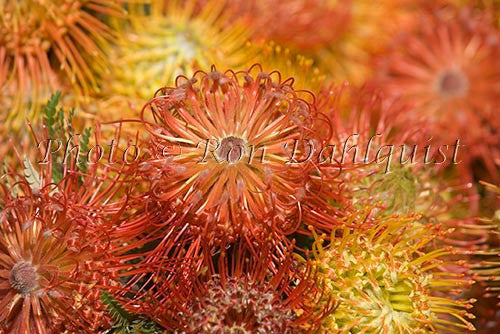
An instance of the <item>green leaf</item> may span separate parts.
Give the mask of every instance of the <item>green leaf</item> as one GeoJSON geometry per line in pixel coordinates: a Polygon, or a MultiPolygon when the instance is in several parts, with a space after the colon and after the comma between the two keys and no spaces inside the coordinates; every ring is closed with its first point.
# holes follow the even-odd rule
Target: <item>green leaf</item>
{"type": "Polygon", "coordinates": [[[61,138],[67,141],[67,138],[65,130],[64,109],[60,108],[57,115],[58,120],[58,124],[57,129],[60,134],[61,138]]]}
{"type": "Polygon", "coordinates": [[[62,165],[57,163],[54,160],[52,167],[52,179],[54,183],[59,183],[63,178],[63,176],[62,165]]]}
{"type": "MultiPolygon", "coordinates": [[[[80,144],[80,148],[81,152],[87,152],[88,145],[90,140],[91,132],[91,128],[86,128],[83,133],[81,137],[80,144]]],[[[81,172],[86,172],[87,170],[86,157],[83,155],[79,157],[78,162],[78,167],[81,172]]]]}
{"type": "Polygon", "coordinates": [[[116,299],[106,291],[103,291],[101,295],[101,300],[107,308],[109,313],[115,321],[115,323],[112,330],[106,332],[106,333],[123,334],[160,334],[162,332],[153,321],[140,316],[136,316],[126,311],[116,299]]]}
{"type": "MultiPolygon", "coordinates": [[[[61,92],[57,91],[56,93],[52,94],[48,102],[43,111],[48,133],[51,139],[64,139],[65,135],[61,138],[60,134],[61,130],[61,126],[59,125],[62,109],[59,109],[59,114],[57,111],[57,107],[59,103],[61,96],[61,92]]],[[[58,182],[62,180],[63,174],[60,166],[54,158],[52,166],[52,178],[54,182],[58,182]]],[[[53,157],[55,158],[55,155],[53,157]]]]}
{"type": "Polygon", "coordinates": [[[27,157],[25,157],[24,162],[24,174],[27,181],[32,189],[33,190],[39,190],[41,186],[40,179],[40,177],[38,173],[35,169],[30,161],[27,157]]]}
{"type": "Polygon", "coordinates": [[[72,124],[73,124],[73,118],[75,113],[75,109],[74,108],[70,109],[70,110],[67,122],[67,133],[72,134],[74,132],[72,124]]]}
{"type": "Polygon", "coordinates": [[[133,319],[133,315],[126,311],[116,299],[106,291],[102,291],[101,300],[108,310],[110,314],[117,323],[119,325],[123,327],[128,326],[133,319]]]}
{"type": "Polygon", "coordinates": [[[56,130],[56,120],[57,106],[59,103],[61,95],[60,91],[55,92],[57,93],[52,94],[48,102],[43,111],[44,113],[44,117],[46,121],[47,127],[49,134],[51,137],[55,137],[57,131],[56,130]]]}

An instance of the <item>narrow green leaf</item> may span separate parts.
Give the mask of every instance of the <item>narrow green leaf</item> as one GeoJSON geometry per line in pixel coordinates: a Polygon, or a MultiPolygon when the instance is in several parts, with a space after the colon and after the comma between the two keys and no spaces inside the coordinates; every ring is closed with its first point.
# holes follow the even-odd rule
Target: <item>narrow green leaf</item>
{"type": "Polygon", "coordinates": [[[69,113],[67,123],[67,130],[66,130],[69,135],[70,133],[70,137],[74,132],[73,125],[73,120],[75,112],[75,110],[76,109],[72,108],[69,113]]]}
{"type": "MultiPolygon", "coordinates": [[[[83,133],[81,137],[80,144],[80,151],[83,152],[87,152],[87,149],[89,144],[91,133],[91,128],[86,128],[83,133]]],[[[84,154],[79,157],[78,162],[78,168],[81,172],[85,172],[87,171],[87,167],[85,154],[84,154]]]]}
{"type": "Polygon", "coordinates": [[[110,315],[115,321],[112,332],[111,330],[106,333],[123,334],[158,334],[162,333],[154,321],[145,318],[141,316],[136,316],[126,311],[116,299],[106,291],[103,291],[101,295],[101,300],[107,308],[110,315]]]}
{"type": "Polygon", "coordinates": [[[57,93],[52,94],[47,104],[44,109],[44,118],[45,118],[49,134],[51,137],[55,137],[56,133],[56,120],[57,106],[59,103],[61,95],[60,91],[55,92],[57,93]]]}
{"type": "Polygon", "coordinates": [[[25,157],[24,162],[24,174],[27,181],[30,185],[33,190],[39,190],[41,186],[40,179],[40,177],[38,173],[35,169],[30,161],[27,157],[25,157]]]}
{"type": "Polygon", "coordinates": [[[64,109],[63,111],[63,108],[59,108],[59,110],[57,116],[58,125],[57,126],[57,130],[59,133],[61,138],[66,142],[68,137],[66,136],[67,134],[65,130],[64,109]]]}
{"type": "Polygon", "coordinates": [[[102,291],[101,300],[108,310],[110,314],[116,322],[122,326],[126,326],[129,325],[133,318],[133,315],[126,311],[115,298],[106,291],[102,291]]]}

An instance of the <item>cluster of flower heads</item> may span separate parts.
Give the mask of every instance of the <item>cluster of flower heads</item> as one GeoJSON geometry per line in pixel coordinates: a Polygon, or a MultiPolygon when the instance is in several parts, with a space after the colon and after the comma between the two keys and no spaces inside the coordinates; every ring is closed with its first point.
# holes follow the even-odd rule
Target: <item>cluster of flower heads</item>
{"type": "Polygon", "coordinates": [[[0,9],[0,159],[3,163],[0,179],[0,334],[105,333],[267,334],[324,333],[494,333],[500,325],[499,197],[500,167],[500,52],[499,9],[491,1],[348,0],[163,0],[5,1],[0,9]]]}

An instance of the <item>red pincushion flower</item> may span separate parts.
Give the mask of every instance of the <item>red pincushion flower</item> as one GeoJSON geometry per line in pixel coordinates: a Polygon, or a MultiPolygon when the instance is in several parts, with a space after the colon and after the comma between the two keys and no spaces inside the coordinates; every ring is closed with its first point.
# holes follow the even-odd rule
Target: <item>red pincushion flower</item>
{"type": "MultiPolygon", "coordinates": [[[[0,281],[2,288],[1,296],[0,327],[7,333],[49,333],[62,321],[71,319],[78,312],[73,307],[82,296],[80,290],[85,288],[83,277],[87,275],[85,267],[99,254],[95,249],[81,251],[94,246],[92,237],[87,235],[82,227],[75,223],[71,223],[64,206],[64,202],[53,199],[49,201],[28,193],[26,197],[7,199],[2,212],[2,219],[0,245],[2,256],[0,281]],[[88,239],[82,243],[83,238],[88,239]]],[[[40,191],[41,195],[50,190],[46,188],[40,191]]],[[[82,320],[77,317],[74,321],[81,324],[82,320]]],[[[3,189],[9,193],[11,189],[3,189]]]]}
{"type": "Polygon", "coordinates": [[[442,9],[422,13],[420,24],[397,40],[395,47],[386,53],[382,58],[377,84],[390,95],[402,96],[407,102],[414,106],[414,112],[408,113],[406,118],[409,123],[424,118],[429,121],[429,134],[436,139],[449,143],[459,139],[466,147],[466,153],[462,155],[463,162],[459,166],[463,171],[467,181],[473,180],[471,164],[481,160],[492,178],[498,178],[498,170],[493,162],[499,157],[500,137],[500,119],[497,112],[500,93],[500,33],[492,24],[486,11],[480,14],[463,8],[460,12],[449,7],[442,9]]]}
{"type": "Polygon", "coordinates": [[[209,73],[198,72],[192,79],[178,78],[176,87],[160,89],[152,100],[143,108],[142,121],[150,136],[149,149],[150,157],[137,165],[137,172],[150,182],[150,189],[148,211],[159,213],[162,220],[159,225],[170,226],[179,232],[198,237],[211,244],[230,243],[242,236],[247,239],[267,240],[296,231],[302,222],[322,228],[335,222],[332,216],[338,214],[321,195],[328,192],[331,201],[337,198],[331,188],[323,185],[321,172],[312,159],[302,162],[311,153],[309,143],[324,144],[316,129],[321,125],[329,127],[328,122],[306,98],[311,98],[310,94],[293,90],[290,80],[281,81],[278,73],[259,73],[259,67],[254,67],[249,71],[223,74],[214,70],[209,73]]]}
{"type": "Polygon", "coordinates": [[[124,202],[113,200],[119,186],[110,181],[105,169],[97,176],[98,165],[88,168],[86,173],[78,172],[73,165],[65,165],[63,179],[55,183],[52,165],[56,161],[49,155],[48,164],[35,167],[25,159],[26,179],[12,173],[2,176],[0,210],[0,333],[33,334],[53,333],[57,331],[84,332],[94,333],[101,326],[109,327],[110,318],[104,314],[100,299],[101,287],[117,285],[114,271],[104,270],[115,260],[109,259],[110,245],[108,235],[121,211],[124,202]]]}
{"type": "Polygon", "coordinates": [[[251,251],[241,244],[231,249],[223,251],[217,260],[208,260],[209,264],[202,272],[198,271],[194,278],[174,288],[168,283],[168,289],[162,291],[170,293],[167,298],[157,300],[158,304],[152,311],[157,322],[167,328],[177,332],[192,333],[310,333],[301,328],[306,325],[309,330],[318,329],[323,318],[335,309],[333,298],[323,296],[316,273],[307,268],[299,268],[288,249],[282,245],[277,246],[280,255],[274,255],[267,249],[251,251]],[[318,304],[321,299],[322,307],[318,309],[318,304]]]}

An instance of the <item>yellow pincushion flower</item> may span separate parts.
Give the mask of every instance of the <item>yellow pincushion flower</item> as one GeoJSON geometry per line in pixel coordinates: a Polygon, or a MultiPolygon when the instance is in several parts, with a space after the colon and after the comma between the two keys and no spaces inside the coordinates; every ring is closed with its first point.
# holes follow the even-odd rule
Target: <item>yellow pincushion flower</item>
{"type": "Polygon", "coordinates": [[[412,216],[399,217],[395,216],[371,219],[372,210],[368,208],[348,218],[347,223],[360,226],[370,220],[371,228],[354,230],[346,229],[333,231],[329,246],[323,247],[324,237],[317,237],[313,247],[313,262],[324,275],[327,290],[339,299],[339,307],[323,323],[324,333],[433,333],[438,330],[453,331],[473,328],[466,318],[474,318],[467,311],[471,302],[449,297],[447,294],[469,283],[458,274],[440,272],[437,267],[445,263],[441,258],[454,252],[447,248],[427,251],[429,242],[437,235],[435,229],[412,222],[420,217],[412,216]]]}
{"type": "Polygon", "coordinates": [[[177,0],[167,1],[152,0],[148,7],[137,10],[132,7],[131,11],[130,26],[122,26],[118,47],[111,52],[111,66],[109,76],[105,81],[105,96],[120,95],[129,98],[138,98],[144,101],[152,97],[158,88],[175,85],[175,77],[181,74],[189,77],[198,69],[209,71],[212,64],[222,69],[233,68],[245,63],[247,58],[253,56],[244,49],[249,32],[239,19],[229,26],[227,22],[226,2],[211,0],[202,5],[194,0],[183,1],[177,0]]]}

